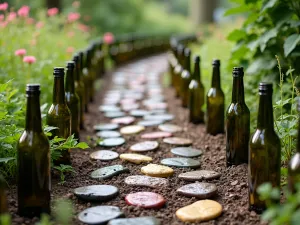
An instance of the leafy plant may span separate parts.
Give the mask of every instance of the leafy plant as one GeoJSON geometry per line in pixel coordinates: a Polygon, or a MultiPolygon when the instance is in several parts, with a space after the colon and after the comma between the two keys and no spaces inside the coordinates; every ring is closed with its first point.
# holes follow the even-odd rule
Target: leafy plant
{"type": "Polygon", "coordinates": [[[76,172],[72,166],[68,165],[59,164],[61,165],[59,166],[54,166],[53,168],[59,171],[60,173],[61,184],[65,183],[65,174],[68,173],[76,173],[76,172]]]}

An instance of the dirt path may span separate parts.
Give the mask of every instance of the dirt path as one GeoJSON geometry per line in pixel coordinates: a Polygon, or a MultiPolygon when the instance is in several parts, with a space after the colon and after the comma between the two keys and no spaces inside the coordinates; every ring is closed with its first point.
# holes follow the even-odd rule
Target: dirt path
{"type": "MultiPolygon", "coordinates": [[[[168,179],[171,185],[167,188],[163,188],[156,190],[149,188],[139,187],[130,187],[124,183],[124,179],[130,175],[142,175],[140,168],[146,164],[139,165],[123,162],[119,159],[107,162],[94,161],[90,160],[89,155],[93,150],[108,149],[99,147],[92,149],[81,151],[73,151],[72,157],[73,165],[78,174],[71,176],[67,176],[67,182],[63,185],[58,185],[59,180],[56,176],[53,180],[53,200],[62,197],[72,199],[75,207],[76,214],[89,207],[96,205],[112,205],[120,207],[127,217],[154,216],[161,220],[163,225],[181,225],[185,223],[179,221],[175,215],[176,210],[197,201],[197,199],[179,196],[176,192],[176,189],[188,183],[177,178],[180,173],[193,170],[191,169],[182,169],[174,168],[175,174],[168,179]],[[93,184],[111,184],[119,188],[120,194],[115,199],[105,203],[88,203],[78,200],[72,193],[73,189],[78,187],[93,184]],[[136,207],[127,205],[124,199],[126,195],[138,191],[151,191],[156,192],[164,196],[167,201],[166,205],[160,209],[143,209],[136,207]],[[119,175],[107,180],[101,181],[90,178],[91,172],[102,167],[117,164],[121,164],[129,168],[130,172],[119,175]]],[[[179,133],[174,136],[189,138],[193,140],[193,147],[203,150],[203,155],[197,158],[201,161],[201,169],[207,169],[216,171],[222,174],[221,178],[209,182],[217,184],[218,189],[218,193],[214,200],[223,205],[223,214],[215,220],[201,223],[202,224],[237,224],[259,224],[259,216],[248,211],[247,165],[242,165],[235,167],[226,168],[225,157],[225,144],[224,135],[212,136],[206,134],[204,125],[193,125],[188,122],[188,111],[180,106],[180,101],[174,97],[174,91],[170,88],[164,87],[164,95],[169,108],[169,113],[175,115],[175,119],[171,122],[184,128],[184,132],[179,133]]],[[[97,94],[94,104],[90,105],[89,112],[86,116],[86,131],[81,133],[81,137],[96,136],[92,125],[111,121],[98,111],[98,107],[102,104],[103,94],[111,87],[109,73],[104,82],[103,90],[97,94]]],[[[160,146],[158,150],[145,153],[153,158],[153,163],[159,164],[161,159],[175,156],[169,150],[173,147],[159,140],[160,146]]],[[[12,187],[10,194],[9,201],[10,208],[13,213],[13,224],[32,224],[36,219],[31,220],[20,218],[15,214],[16,208],[15,192],[16,188],[12,187]]],[[[141,141],[140,134],[125,137],[126,143],[120,147],[112,148],[119,153],[128,153],[128,149],[131,145],[141,141]]],[[[166,68],[166,55],[158,56],[146,60],[154,65],[158,65],[166,68]]],[[[146,128],[143,133],[159,130],[155,127],[146,128]]],[[[76,218],[74,215],[74,224],[80,224],[76,218]]],[[[118,71],[124,70],[119,67],[118,71]]]]}

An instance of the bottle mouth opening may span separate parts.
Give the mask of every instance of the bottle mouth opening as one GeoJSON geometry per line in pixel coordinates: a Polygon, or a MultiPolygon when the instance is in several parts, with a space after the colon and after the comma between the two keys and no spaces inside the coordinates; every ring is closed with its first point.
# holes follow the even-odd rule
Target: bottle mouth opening
{"type": "Polygon", "coordinates": [[[29,94],[40,94],[40,84],[27,84],[26,87],[26,92],[27,96],[29,94]]]}
{"type": "Polygon", "coordinates": [[[54,77],[64,77],[64,68],[62,67],[56,67],[55,69],[54,67],[54,72],[53,73],[54,77]]]}
{"type": "Polygon", "coordinates": [[[233,77],[243,77],[244,76],[244,72],[243,67],[234,67],[232,73],[233,77]]]}
{"type": "Polygon", "coordinates": [[[67,67],[69,69],[74,69],[75,67],[75,62],[73,61],[68,61],[67,64],[66,68],[67,67]]]}
{"type": "Polygon", "coordinates": [[[212,63],[213,66],[220,66],[220,60],[218,59],[214,59],[212,63]]]}

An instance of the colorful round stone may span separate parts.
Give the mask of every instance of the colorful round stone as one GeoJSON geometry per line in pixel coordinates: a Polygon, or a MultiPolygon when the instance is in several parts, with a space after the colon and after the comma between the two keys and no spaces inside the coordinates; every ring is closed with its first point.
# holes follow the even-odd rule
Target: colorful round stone
{"type": "Polygon", "coordinates": [[[122,117],[126,115],[125,113],[120,111],[115,111],[117,112],[109,112],[105,113],[105,115],[104,116],[108,118],[117,118],[122,117]]]}
{"type": "Polygon", "coordinates": [[[159,132],[146,133],[141,136],[141,138],[146,139],[155,139],[164,138],[172,136],[172,133],[166,132],[161,132],[163,131],[159,132]]]}
{"type": "Polygon", "coordinates": [[[164,205],[166,201],[162,195],[152,192],[135,192],[137,193],[132,193],[127,195],[125,198],[126,203],[130,205],[138,206],[144,208],[160,208],[164,205]]]}
{"type": "Polygon", "coordinates": [[[116,118],[110,121],[113,123],[116,124],[128,125],[131,124],[135,121],[135,118],[130,116],[126,116],[128,117],[124,117],[116,118]]]}
{"type": "Polygon", "coordinates": [[[140,110],[136,109],[138,110],[132,110],[130,111],[130,115],[136,117],[145,117],[143,116],[148,115],[151,113],[148,111],[144,110],[140,110]]]}
{"type": "Polygon", "coordinates": [[[151,151],[157,149],[159,147],[159,143],[156,141],[144,141],[146,142],[142,142],[132,145],[130,148],[130,150],[136,152],[140,152],[151,151]]]}
{"type": "Polygon", "coordinates": [[[184,138],[176,137],[171,137],[169,138],[165,138],[163,141],[166,143],[174,145],[183,146],[187,146],[192,144],[192,140],[184,138]]]}
{"type": "Polygon", "coordinates": [[[117,131],[99,131],[101,132],[97,132],[96,134],[98,137],[105,138],[114,138],[119,137],[122,135],[117,131]]]}
{"type": "Polygon", "coordinates": [[[189,197],[195,197],[199,199],[207,199],[213,197],[217,192],[217,188],[215,184],[202,182],[200,183],[193,183],[185,185],[177,189],[177,193],[189,197]]]}
{"type": "Polygon", "coordinates": [[[74,194],[79,198],[86,201],[107,201],[112,199],[118,195],[119,191],[117,187],[110,185],[91,185],[89,186],[80,187],[75,189],[74,190],[74,194]]]}
{"type": "Polygon", "coordinates": [[[180,127],[176,125],[172,124],[162,124],[157,127],[161,130],[161,131],[173,133],[180,132],[182,132],[183,129],[180,127]]]}
{"type": "Polygon", "coordinates": [[[123,145],[125,143],[125,139],[120,137],[116,138],[108,138],[101,141],[99,143],[100,146],[109,147],[113,147],[123,145]]]}
{"type": "Polygon", "coordinates": [[[219,173],[214,171],[208,170],[198,170],[194,171],[191,171],[179,174],[179,178],[186,181],[195,181],[208,180],[217,179],[222,175],[219,173]]]}
{"type": "Polygon", "coordinates": [[[154,177],[168,177],[173,175],[174,171],[173,169],[167,166],[160,165],[156,164],[148,164],[148,165],[141,168],[141,172],[146,175],[154,177]]]}
{"type": "Polygon", "coordinates": [[[143,121],[139,121],[138,124],[139,125],[147,127],[157,126],[163,123],[165,121],[153,120],[141,120],[143,121]]]}
{"type": "Polygon", "coordinates": [[[117,124],[99,124],[97,125],[96,125],[92,128],[95,128],[93,129],[99,131],[110,130],[114,130],[119,128],[119,125],[117,124]]]}
{"type": "Polygon", "coordinates": [[[169,184],[168,180],[166,178],[154,177],[147,176],[141,175],[136,175],[132,176],[129,176],[125,178],[125,182],[127,185],[134,186],[138,186],[154,188],[162,188],[168,186],[169,184]]]}
{"type": "Polygon", "coordinates": [[[196,168],[200,167],[200,162],[197,160],[192,159],[188,158],[168,158],[161,160],[161,164],[168,166],[180,167],[189,168],[196,168]]]}
{"type": "Polygon", "coordinates": [[[90,154],[90,158],[92,159],[104,161],[108,161],[116,159],[119,157],[119,154],[116,152],[108,150],[98,150],[100,151],[96,151],[90,154]]]}
{"type": "Polygon", "coordinates": [[[115,105],[103,105],[99,107],[99,110],[102,112],[114,112],[121,111],[121,109],[115,105]]]}
{"type": "Polygon", "coordinates": [[[179,147],[171,149],[171,151],[173,154],[185,157],[196,157],[201,155],[202,153],[202,151],[200,150],[189,147],[179,147]]]}
{"type": "Polygon", "coordinates": [[[126,126],[120,129],[121,134],[127,135],[136,134],[141,132],[146,129],[145,128],[144,126],[136,125],[132,125],[130,126],[126,126]]]}
{"type": "Polygon", "coordinates": [[[152,160],[152,158],[144,155],[131,153],[124,153],[126,154],[122,154],[121,153],[120,158],[126,161],[131,162],[137,164],[139,164],[145,162],[151,162],[152,160]]]}

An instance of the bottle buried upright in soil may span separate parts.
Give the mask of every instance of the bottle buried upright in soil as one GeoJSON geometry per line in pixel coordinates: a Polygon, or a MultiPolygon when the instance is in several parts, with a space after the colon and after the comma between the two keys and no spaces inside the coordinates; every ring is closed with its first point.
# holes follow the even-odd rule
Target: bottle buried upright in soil
{"type": "MultiPolygon", "coordinates": [[[[288,170],[288,187],[290,192],[295,193],[297,190],[296,186],[300,183],[300,118],[298,121],[298,133],[296,150],[297,150],[296,154],[292,157],[289,163],[288,170]]],[[[297,108],[299,114],[300,112],[300,98],[298,101],[297,108]]]]}
{"type": "Polygon", "coordinates": [[[6,183],[2,175],[0,173],[0,216],[8,212],[7,203],[6,192],[5,194],[6,190],[6,183]]]}
{"type": "Polygon", "coordinates": [[[220,69],[220,60],[216,59],[212,62],[213,69],[212,76],[211,88],[208,90],[206,98],[206,132],[212,135],[215,135],[224,133],[224,109],[225,111],[224,102],[225,100],[224,93],[221,88],[220,69]]]}
{"type": "Polygon", "coordinates": [[[198,123],[203,123],[204,121],[204,114],[202,110],[202,108],[204,104],[204,87],[201,81],[200,70],[200,57],[196,56],[194,60],[194,72],[192,78],[192,80],[189,85],[189,118],[190,122],[197,124],[198,123]]]}
{"type": "Polygon", "coordinates": [[[182,102],[182,106],[184,107],[188,107],[189,99],[189,85],[192,79],[191,78],[191,70],[190,66],[191,62],[190,57],[191,59],[191,53],[190,49],[186,48],[184,52],[184,70],[183,70],[181,75],[180,90],[180,94],[182,102]]]}
{"type": "Polygon", "coordinates": [[[177,48],[177,65],[175,66],[174,73],[174,85],[176,93],[176,97],[179,97],[181,84],[181,74],[183,70],[182,63],[183,65],[184,50],[184,46],[180,44],[177,48]]]}
{"type": "MultiPolygon", "coordinates": [[[[48,126],[56,127],[58,128],[51,131],[52,134],[51,139],[56,136],[67,139],[71,134],[71,113],[67,105],[65,100],[64,77],[64,68],[56,67],[53,74],[54,76],[53,99],[52,103],[46,117],[46,122],[48,126]]],[[[60,158],[54,161],[54,165],[67,164],[71,164],[70,159],[70,152],[67,150],[63,151],[60,158]]]]}
{"type": "Polygon", "coordinates": [[[25,130],[20,137],[17,147],[17,179],[18,207],[18,212],[20,216],[29,217],[39,217],[41,213],[50,213],[50,189],[51,185],[50,172],[50,147],[48,139],[42,129],[41,115],[39,98],[40,94],[40,85],[36,84],[28,84],[26,88],[27,104],[25,130]]]}
{"type": "Polygon", "coordinates": [[[75,91],[77,94],[79,98],[80,102],[80,110],[79,114],[80,118],[80,122],[79,123],[80,129],[84,129],[84,113],[85,97],[84,99],[85,88],[84,84],[80,78],[80,70],[79,55],[77,54],[75,54],[73,58],[73,60],[75,63],[75,91]]]}
{"type": "Polygon", "coordinates": [[[234,67],[232,73],[233,77],[232,100],[227,110],[226,117],[226,127],[225,125],[226,133],[226,150],[227,166],[236,165],[248,162],[248,154],[250,130],[250,112],[245,102],[244,95],[244,85],[243,81],[244,73],[242,67],[234,67]]]}
{"type": "Polygon", "coordinates": [[[85,62],[86,64],[86,60],[85,55],[83,51],[80,51],[79,54],[79,63],[80,67],[79,72],[80,79],[83,81],[84,85],[84,100],[85,98],[84,105],[84,111],[87,112],[88,112],[89,94],[89,82],[90,80],[88,71],[86,72],[84,72],[84,68],[86,67],[85,62]]]}
{"type": "Polygon", "coordinates": [[[272,84],[268,83],[259,83],[259,94],[260,98],[259,103],[259,107],[257,121],[257,128],[250,140],[249,145],[249,169],[248,173],[249,193],[249,209],[261,213],[266,207],[265,202],[260,200],[257,190],[260,185],[266,182],[270,182],[273,187],[280,187],[281,149],[281,143],[279,138],[274,130],[273,110],[272,101],[272,84]]]}
{"type": "Polygon", "coordinates": [[[71,133],[75,135],[73,136],[78,139],[79,139],[79,131],[80,113],[79,115],[80,107],[80,101],[78,96],[76,92],[75,91],[74,72],[75,64],[73,61],[69,61],[67,64],[66,77],[66,83],[65,92],[66,102],[70,110],[72,119],[71,124],[71,133]]]}

